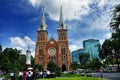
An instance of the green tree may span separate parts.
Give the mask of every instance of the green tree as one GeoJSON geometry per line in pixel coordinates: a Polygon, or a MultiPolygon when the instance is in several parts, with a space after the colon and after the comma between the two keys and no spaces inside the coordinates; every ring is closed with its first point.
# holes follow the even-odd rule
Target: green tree
{"type": "Polygon", "coordinates": [[[19,70],[23,70],[23,67],[24,65],[20,63],[25,59],[21,60],[23,59],[20,60],[20,51],[16,49],[11,48],[7,48],[3,51],[2,55],[3,53],[2,61],[2,65],[3,63],[2,67],[6,65],[7,66],[11,67],[9,68],[5,68],[5,70],[12,68],[11,69],[14,71],[19,70]],[[7,65],[6,62],[6,61],[8,61],[7,65]],[[10,66],[10,65],[11,65],[12,66],[10,66]]]}
{"type": "Polygon", "coordinates": [[[90,58],[90,54],[88,53],[80,53],[79,55],[80,67],[83,68],[87,68],[87,62],[89,62],[90,58]]]}
{"type": "Polygon", "coordinates": [[[31,66],[34,67],[35,63],[34,65],[34,60],[35,60],[33,56],[31,56],[31,66]]]}
{"type": "Polygon", "coordinates": [[[80,53],[79,56],[79,61],[81,62],[85,62],[89,61],[90,55],[89,53],[80,53]]]}
{"type": "Polygon", "coordinates": [[[57,76],[60,76],[61,74],[61,68],[58,66],[52,61],[51,60],[48,64],[47,69],[51,72],[55,72],[57,76]]]}
{"type": "Polygon", "coordinates": [[[9,58],[10,62],[15,64],[16,63],[17,63],[19,59],[19,55],[20,51],[16,49],[10,48],[6,48],[3,52],[4,56],[7,56],[9,58]]]}
{"type": "Polygon", "coordinates": [[[113,55],[109,55],[109,57],[108,55],[104,63],[108,65],[110,65],[113,64],[111,65],[115,64],[115,60],[116,61],[114,56],[113,55]]]}
{"type": "Polygon", "coordinates": [[[26,67],[26,55],[24,54],[20,54],[19,57],[19,61],[18,61],[20,64],[20,70],[25,70],[26,69],[25,65],[26,67]]]}
{"type": "Polygon", "coordinates": [[[0,53],[2,53],[2,45],[0,43],[0,53]]]}
{"type": "Polygon", "coordinates": [[[57,76],[61,76],[61,69],[58,65],[57,67],[56,65],[55,72],[57,76]]]}
{"type": "Polygon", "coordinates": [[[103,43],[101,47],[100,49],[99,47],[99,56],[101,59],[105,59],[107,56],[112,54],[112,46],[113,46],[111,41],[108,39],[106,39],[103,43]]]}
{"type": "Polygon", "coordinates": [[[71,67],[73,70],[77,70],[79,67],[79,66],[78,62],[72,62],[71,67]]]}
{"type": "Polygon", "coordinates": [[[97,58],[93,58],[92,61],[90,61],[89,65],[91,69],[101,68],[99,67],[101,67],[101,63],[99,59],[97,58]]]}
{"type": "Polygon", "coordinates": [[[12,64],[9,59],[8,57],[4,57],[3,59],[2,57],[2,61],[1,64],[2,70],[7,71],[12,69],[12,64]]]}
{"type": "Polygon", "coordinates": [[[3,55],[2,54],[2,45],[0,45],[0,66],[1,64],[3,55]]]}
{"type": "Polygon", "coordinates": [[[43,71],[43,66],[38,64],[35,64],[34,67],[35,70],[43,71]]]}
{"type": "Polygon", "coordinates": [[[120,61],[120,4],[118,5],[114,8],[113,17],[111,20],[110,24],[109,25],[113,32],[112,33],[111,40],[113,44],[113,49],[112,47],[113,54],[115,57],[117,62],[118,68],[119,69],[120,69],[119,65],[120,63],[119,59],[120,61]]]}
{"type": "Polygon", "coordinates": [[[51,71],[49,72],[55,72],[56,68],[55,70],[56,66],[56,64],[52,61],[51,60],[48,64],[47,68],[49,68],[47,69],[51,71]]]}
{"type": "Polygon", "coordinates": [[[109,24],[113,31],[118,32],[120,28],[119,26],[120,24],[120,4],[118,5],[116,5],[113,12],[113,18],[112,18],[110,23],[109,24]]]}

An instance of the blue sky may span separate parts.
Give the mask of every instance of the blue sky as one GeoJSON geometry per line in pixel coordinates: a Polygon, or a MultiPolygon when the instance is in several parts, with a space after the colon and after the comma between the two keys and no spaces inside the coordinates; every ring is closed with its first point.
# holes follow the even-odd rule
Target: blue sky
{"type": "Polygon", "coordinates": [[[44,6],[45,8],[45,12],[46,22],[48,26],[48,33],[49,39],[53,33],[53,37],[57,40],[57,29],[59,18],[60,12],[60,5],[64,6],[63,7],[63,11],[64,19],[67,25],[68,29],[68,33],[69,47],[71,51],[81,48],[82,48],[82,41],[90,38],[99,39],[101,44],[105,39],[106,39],[110,38],[111,34],[108,25],[112,17],[112,12],[114,8],[114,6],[120,3],[120,0],[0,0],[0,43],[3,47],[3,49],[7,47],[11,47],[19,49],[21,49],[23,54],[27,48],[27,46],[31,46],[32,50],[32,55],[34,55],[35,45],[37,33],[36,31],[40,23],[41,11],[41,7],[44,6]]]}

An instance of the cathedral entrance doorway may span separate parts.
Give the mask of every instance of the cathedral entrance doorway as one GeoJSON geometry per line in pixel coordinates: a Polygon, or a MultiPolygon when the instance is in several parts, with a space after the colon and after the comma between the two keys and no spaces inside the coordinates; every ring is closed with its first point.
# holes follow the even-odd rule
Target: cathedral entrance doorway
{"type": "Polygon", "coordinates": [[[66,65],[64,63],[62,66],[62,72],[66,71],[66,65]]]}

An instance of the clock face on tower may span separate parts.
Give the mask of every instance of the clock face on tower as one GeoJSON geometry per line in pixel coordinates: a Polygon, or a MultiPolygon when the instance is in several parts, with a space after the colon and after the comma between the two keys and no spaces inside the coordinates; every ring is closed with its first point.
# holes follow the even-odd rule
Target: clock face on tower
{"type": "Polygon", "coordinates": [[[49,55],[55,55],[56,53],[56,49],[54,47],[50,47],[48,50],[49,55]]]}

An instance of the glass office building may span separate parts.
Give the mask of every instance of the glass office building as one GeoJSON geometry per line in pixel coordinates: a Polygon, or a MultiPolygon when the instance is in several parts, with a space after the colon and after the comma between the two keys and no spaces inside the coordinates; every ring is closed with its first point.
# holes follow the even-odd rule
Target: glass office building
{"type": "Polygon", "coordinates": [[[100,44],[99,40],[91,39],[87,39],[89,40],[85,40],[84,39],[83,44],[84,49],[90,53],[90,60],[92,60],[94,58],[99,58],[98,45],[100,44]]]}
{"type": "Polygon", "coordinates": [[[86,53],[88,52],[84,49],[79,49],[75,51],[74,50],[71,54],[72,60],[72,62],[79,62],[79,54],[82,53],[86,53]]]}

